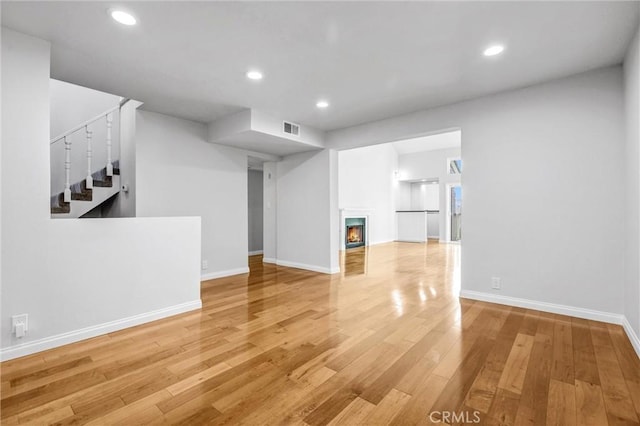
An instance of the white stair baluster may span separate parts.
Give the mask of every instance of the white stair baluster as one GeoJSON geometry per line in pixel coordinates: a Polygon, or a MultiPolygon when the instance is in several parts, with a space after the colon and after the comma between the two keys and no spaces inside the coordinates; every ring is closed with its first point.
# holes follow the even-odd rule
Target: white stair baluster
{"type": "Polygon", "coordinates": [[[92,166],[92,130],[90,130],[88,126],[85,126],[86,135],[87,141],[87,166],[86,189],[93,189],[92,166]]]}
{"type": "Polygon", "coordinates": [[[70,178],[71,160],[71,143],[65,135],[64,139],[65,151],[65,181],[64,198],[64,202],[71,202],[70,178]]]}
{"type": "Polygon", "coordinates": [[[113,118],[111,113],[106,115],[107,133],[106,139],[107,155],[106,176],[113,176],[112,153],[112,126],[113,118]]]}

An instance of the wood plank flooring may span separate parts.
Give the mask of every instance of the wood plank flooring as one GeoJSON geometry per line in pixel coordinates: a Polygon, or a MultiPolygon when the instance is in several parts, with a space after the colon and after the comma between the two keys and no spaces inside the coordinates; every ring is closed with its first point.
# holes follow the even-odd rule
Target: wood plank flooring
{"type": "Polygon", "coordinates": [[[203,309],[7,362],[1,364],[1,425],[31,424],[141,425],[145,424],[294,425],[388,425],[467,424],[508,425],[640,425],[640,362],[620,326],[456,298],[459,287],[459,245],[394,243],[350,250],[342,259],[342,273],[331,276],[261,263],[261,256],[250,257],[251,273],[202,283],[203,309]]]}

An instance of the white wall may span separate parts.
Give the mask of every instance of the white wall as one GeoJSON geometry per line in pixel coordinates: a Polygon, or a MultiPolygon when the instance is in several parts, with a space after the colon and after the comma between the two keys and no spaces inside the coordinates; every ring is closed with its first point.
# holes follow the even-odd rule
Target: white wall
{"type": "Polygon", "coordinates": [[[50,281],[47,272],[49,268],[48,238],[50,221],[49,204],[49,43],[2,28],[1,46],[2,155],[1,173],[2,225],[1,255],[2,259],[1,282],[1,351],[17,343],[11,335],[11,315],[29,313],[31,325],[29,332],[21,341],[27,342],[58,333],[57,329],[48,329],[48,321],[55,321],[56,312],[65,302],[64,283],[50,281]]]}
{"type": "MultiPolygon", "coordinates": [[[[401,180],[430,179],[439,178],[439,192],[441,212],[439,215],[439,235],[441,240],[448,240],[446,229],[446,222],[448,218],[446,210],[447,202],[447,192],[446,188],[448,184],[461,182],[461,175],[452,175],[448,173],[447,159],[452,158],[461,157],[461,148],[454,148],[450,149],[434,150],[400,155],[398,159],[398,167],[401,180]]],[[[463,200],[463,210],[466,204],[463,200]]]]}
{"type": "Polygon", "coordinates": [[[437,178],[449,182],[460,182],[460,175],[449,175],[448,170],[447,159],[461,157],[461,148],[452,148],[450,149],[432,150],[399,155],[398,160],[398,167],[401,180],[431,179],[437,178]]]}
{"type": "Polygon", "coordinates": [[[203,279],[248,272],[247,177],[247,156],[245,152],[207,142],[207,127],[203,124],[146,111],[139,110],[136,119],[136,211],[137,217],[152,216],[174,216],[193,215],[202,217],[202,260],[208,262],[208,269],[202,271],[203,279]]]}
{"type": "Polygon", "coordinates": [[[265,162],[263,165],[263,185],[264,190],[263,195],[263,262],[275,263],[277,259],[277,162],[265,162]]]}
{"type": "Polygon", "coordinates": [[[248,170],[248,248],[250,253],[255,252],[263,251],[263,172],[259,170],[248,170]]]}
{"type": "MultiPolygon", "coordinates": [[[[277,188],[276,192],[277,206],[276,241],[277,263],[286,266],[300,267],[321,272],[332,273],[339,271],[338,259],[337,180],[337,152],[328,150],[318,151],[287,156],[277,164],[277,188]]],[[[267,169],[265,163],[265,174],[267,169]]]]}
{"type": "Polygon", "coordinates": [[[514,297],[618,314],[623,313],[623,267],[625,230],[623,224],[623,147],[623,112],[622,69],[618,66],[598,70],[526,88],[330,132],[326,146],[342,149],[392,141],[452,129],[463,129],[462,156],[464,160],[464,240],[462,246],[462,290],[514,297]],[[491,276],[502,277],[502,291],[491,291],[491,276]],[[601,226],[603,213],[607,216],[606,226],[601,226]]]}
{"type": "Polygon", "coordinates": [[[625,91],[626,129],[625,160],[626,172],[625,180],[626,184],[625,205],[626,219],[625,240],[626,244],[625,269],[625,289],[624,293],[625,307],[624,312],[636,335],[640,336],[640,215],[640,109],[639,105],[640,91],[639,78],[640,74],[639,57],[640,44],[639,43],[640,31],[638,31],[628,50],[624,63],[625,91]]]}
{"type": "Polygon", "coordinates": [[[411,201],[410,208],[417,210],[427,210],[438,211],[440,208],[440,192],[438,183],[428,182],[411,182],[411,201]]]}
{"type": "MultiPolygon", "coordinates": [[[[120,97],[115,95],[52,79],[50,83],[50,138],[56,137],[120,104],[120,97]]],[[[84,179],[87,175],[86,160],[86,133],[83,129],[67,137],[72,144],[71,157],[72,161],[71,176],[71,185],[84,179]]],[[[90,124],[90,128],[93,132],[92,145],[93,149],[92,162],[94,172],[105,166],[107,161],[106,144],[106,118],[90,124]]],[[[64,164],[65,156],[63,140],[51,146],[51,194],[64,191],[64,164]]],[[[119,132],[119,112],[115,111],[113,115],[112,148],[112,160],[118,159],[120,155],[119,132]]]]}
{"type": "MultiPolygon", "coordinates": [[[[51,137],[55,137],[66,132],[72,128],[103,113],[108,110],[119,105],[121,97],[59,80],[51,79],[50,86],[50,106],[51,110],[50,133],[51,137]]],[[[115,139],[118,135],[113,135],[115,139]]]]}
{"type": "Polygon", "coordinates": [[[49,43],[2,28],[2,200],[1,343],[3,360],[191,309],[200,307],[198,271],[199,245],[199,222],[198,218],[152,219],[74,220],[60,221],[50,219],[49,206],[49,43]],[[11,335],[11,315],[29,314],[29,330],[27,336],[18,340],[11,335]]]}
{"type": "Polygon", "coordinates": [[[411,182],[397,181],[395,196],[396,210],[407,210],[411,209],[412,205],[412,187],[411,182]]]}
{"type": "Polygon", "coordinates": [[[382,145],[342,151],[338,152],[339,209],[370,209],[368,228],[369,244],[374,244],[392,241],[396,238],[396,220],[395,216],[396,204],[396,197],[395,192],[397,184],[394,177],[398,156],[391,144],[382,145]]]}

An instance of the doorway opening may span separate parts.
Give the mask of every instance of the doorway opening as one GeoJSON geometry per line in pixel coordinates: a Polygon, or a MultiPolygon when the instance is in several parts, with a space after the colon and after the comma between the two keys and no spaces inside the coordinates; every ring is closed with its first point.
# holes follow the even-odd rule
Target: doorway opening
{"type": "Polygon", "coordinates": [[[249,157],[248,162],[247,180],[248,186],[248,256],[263,255],[263,206],[264,200],[263,173],[263,163],[260,159],[249,157]]]}
{"type": "Polygon", "coordinates": [[[447,189],[446,194],[447,198],[446,209],[447,209],[446,216],[447,217],[446,224],[446,236],[448,242],[460,243],[462,239],[462,187],[460,183],[452,183],[447,185],[447,189]]]}
{"type": "MultiPolygon", "coordinates": [[[[462,222],[462,131],[457,128],[380,144],[339,151],[338,172],[338,193],[339,225],[335,232],[339,233],[340,263],[345,277],[374,274],[384,269],[385,262],[415,260],[420,259],[426,268],[453,272],[451,286],[445,290],[456,296],[460,293],[462,222]]],[[[419,285],[421,302],[426,302],[440,290],[422,281],[419,285]]]]}

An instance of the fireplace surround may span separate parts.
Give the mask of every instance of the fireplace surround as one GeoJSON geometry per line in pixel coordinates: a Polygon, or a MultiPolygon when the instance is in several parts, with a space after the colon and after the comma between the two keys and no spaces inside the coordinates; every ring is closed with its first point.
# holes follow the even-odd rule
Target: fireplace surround
{"type": "Polygon", "coordinates": [[[349,218],[345,218],[345,230],[344,232],[345,238],[344,242],[346,250],[347,249],[358,247],[366,245],[366,217],[351,217],[349,218]]]}
{"type": "Polygon", "coordinates": [[[369,246],[372,241],[370,238],[371,215],[374,213],[374,209],[364,207],[346,207],[340,209],[338,226],[337,226],[339,234],[339,244],[340,250],[344,250],[348,248],[346,243],[347,237],[346,221],[350,219],[357,219],[364,220],[364,228],[363,232],[364,240],[364,246],[369,246]]]}

